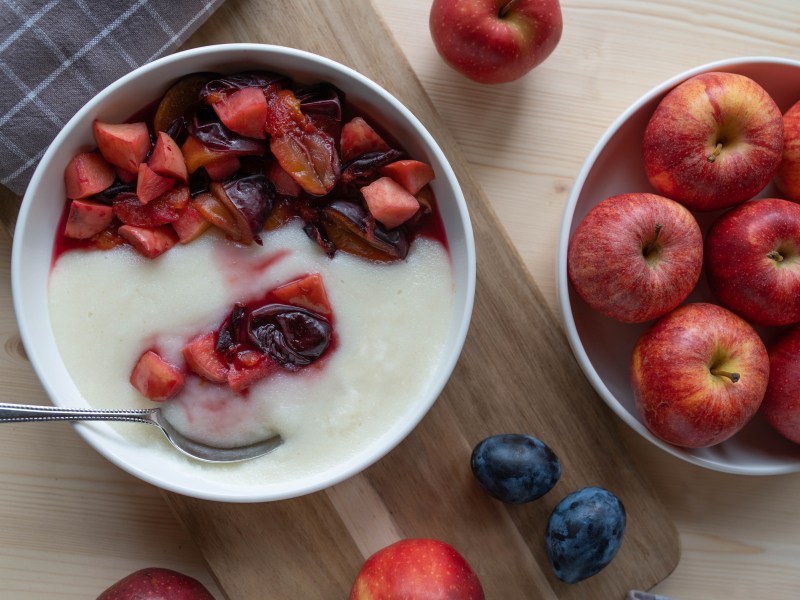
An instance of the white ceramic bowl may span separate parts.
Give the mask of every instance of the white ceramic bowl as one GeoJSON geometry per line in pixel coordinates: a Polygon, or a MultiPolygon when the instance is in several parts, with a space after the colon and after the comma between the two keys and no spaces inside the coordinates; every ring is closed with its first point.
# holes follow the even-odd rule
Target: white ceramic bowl
{"type": "Polygon", "coordinates": [[[65,196],[63,175],[66,164],[76,152],[94,146],[91,127],[94,118],[118,123],[158,99],[179,76],[198,71],[235,72],[250,69],[263,69],[284,73],[300,83],[328,81],[344,91],[348,99],[379,122],[412,156],[431,164],[438,176],[432,184],[439,205],[451,253],[455,290],[455,302],[449,325],[446,350],[427,389],[392,428],[358,454],[315,477],[279,484],[255,482],[251,485],[228,486],[195,477],[158,459],[158,453],[129,443],[114,429],[105,423],[82,423],[75,426],[86,441],[105,457],[132,474],[159,487],[190,496],[223,501],[264,501],[293,497],[328,487],[368,467],[396,446],[414,428],[432,406],[452,372],[464,342],[471,317],[475,282],[475,261],[473,237],[466,204],[455,175],[437,143],[414,115],[389,93],[369,79],[347,67],[320,56],[289,48],[252,44],[232,44],[200,48],[178,53],[141,67],[104,89],[70,120],[42,158],[25,195],[16,227],[12,258],[13,298],[22,339],[33,367],[54,405],[76,407],[87,406],[69,375],[58,352],[48,316],[47,292],[55,235],[65,196]]]}
{"type": "MultiPolygon", "coordinates": [[[[656,106],[667,92],[681,82],[697,74],[710,71],[734,72],[750,77],[769,91],[783,113],[800,98],[800,61],[765,57],[745,57],[707,64],[675,76],[645,94],[616,119],[597,143],[578,174],[563,216],[559,240],[557,264],[557,284],[560,308],[571,347],[583,371],[597,392],[619,417],[645,438],[664,450],[684,460],[711,469],[739,474],[764,475],[800,471],[800,447],[784,439],[770,428],[758,415],[742,430],[730,439],[713,447],[698,449],[677,448],[658,439],[643,424],[636,409],[629,381],[630,358],[636,341],[649,324],[631,325],[618,322],[596,313],[577,294],[567,280],[567,251],[569,240],[576,227],[593,207],[608,196],[629,192],[654,191],[645,174],[641,147],[645,127],[656,106]]],[[[689,297],[689,301],[713,300],[703,273],[697,288],[689,297]]],[[[704,231],[719,212],[705,214],[695,213],[704,231]]],[[[767,197],[778,193],[771,183],[759,196],[767,197]]]]}

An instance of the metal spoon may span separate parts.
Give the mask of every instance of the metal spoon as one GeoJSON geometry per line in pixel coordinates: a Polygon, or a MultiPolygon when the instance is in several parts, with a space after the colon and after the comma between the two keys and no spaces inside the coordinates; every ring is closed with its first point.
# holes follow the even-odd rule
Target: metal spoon
{"type": "Polygon", "coordinates": [[[206,462],[236,462],[256,458],[267,454],[282,444],[284,440],[278,435],[246,446],[230,448],[217,448],[191,440],[176,430],[166,419],[159,408],[122,410],[105,410],[77,409],[48,406],[38,406],[0,403],[0,423],[50,421],[118,421],[149,424],[158,427],[174,447],[188,456],[206,462]]]}

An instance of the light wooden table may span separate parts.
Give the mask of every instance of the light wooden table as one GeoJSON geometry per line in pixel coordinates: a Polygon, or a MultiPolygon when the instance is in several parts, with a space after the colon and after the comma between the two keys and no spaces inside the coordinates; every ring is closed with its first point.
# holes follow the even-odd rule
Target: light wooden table
{"type": "MultiPolygon", "coordinates": [[[[794,0],[567,0],[563,3],[565,28],[561,43],[549,60],[519,82],[498,86],[480,86],[463,79],[443,65],[433,46],[426,26],[430,0],[373,0],[458,143],[511,237],[552,308],[556,309],[554,253],[562,210],[574,177],[590,149],[612,120],[650,87],[679,72],[709,61],[735,56],[768,55],[800,59],[800,4],[794,0]]],[[[113,581],[143,566],[161,565],[193,575],[217,591],[196,548],[169,511],[159,491],[127,475],[98,456],[65,424],[2,426],[0,452],[0,599],[92,598],[113,581]]],[[[643,473],[651,479],[680,529],[683,556],[675,572],[653,591],[684,600],[716,598],[795,598],[800,596],[800,475],[748,478],[707,471],[678,460],[650,446],[620,422],[618,429],[643,473]]],[[[19,370],[13,381],[0,381],[1,401],[48,402],[24,357],[10,301],[10,240],[0,231],[0,371],[19,370]]]]}

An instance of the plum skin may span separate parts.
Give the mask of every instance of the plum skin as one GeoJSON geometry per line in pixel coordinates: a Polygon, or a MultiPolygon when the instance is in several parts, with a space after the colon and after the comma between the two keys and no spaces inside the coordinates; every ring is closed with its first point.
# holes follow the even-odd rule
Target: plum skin
{"type": "Polygon", "coordinates": [[[486,438],[476,445],[471,456],[471,469],[479,485],[491,496],[506,503],[521,504],[540,498],[554,487],[561,475],[561,464],[557,456],[549,446],[533,436],[521,434],[498,434],[486,438]]]}
{"type": "Polygon", "coordinates": [[[610,491],[599,487],[586,487],[568,494],[553,510],[547,525],[546,540],[546,552],[557,577],[567,583],[575,583],[597,574],[613,560],[621,545],[626,524],[626,512],[620,499],[610,491]]]}

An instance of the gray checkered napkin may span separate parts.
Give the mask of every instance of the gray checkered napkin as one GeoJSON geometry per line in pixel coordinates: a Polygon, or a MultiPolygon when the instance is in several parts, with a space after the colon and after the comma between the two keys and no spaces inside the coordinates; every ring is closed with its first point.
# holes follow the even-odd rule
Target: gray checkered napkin
{"type": "Polygon", "coordinates": [[[223,0],[0,0],[0,182],[17,194],[23,193],[39,161],[50,143],[71,117],[93,96],[110,83],[139,66],[172,52],[213,13],[223,0]]]}

